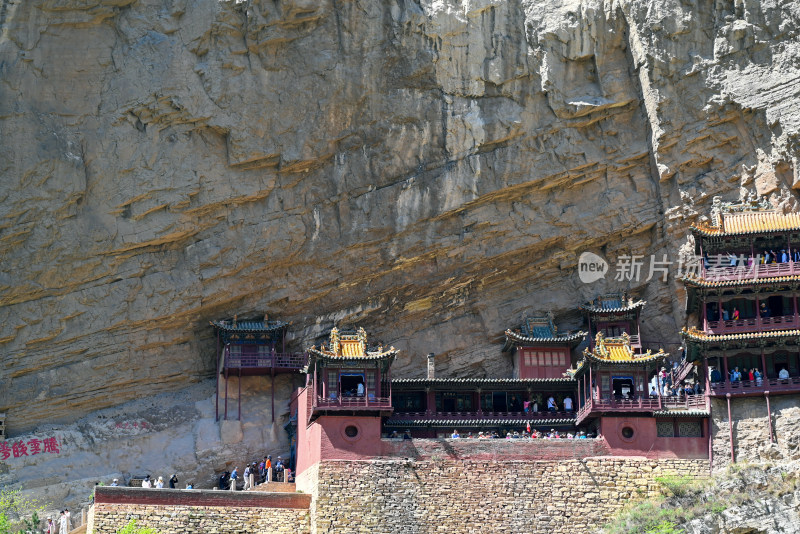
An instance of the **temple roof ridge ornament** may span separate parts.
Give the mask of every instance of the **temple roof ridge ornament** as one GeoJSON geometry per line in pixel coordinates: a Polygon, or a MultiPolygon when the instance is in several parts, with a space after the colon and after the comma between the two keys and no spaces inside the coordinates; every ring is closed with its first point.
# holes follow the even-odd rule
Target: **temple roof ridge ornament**
{"type": "Polygon", "coordinates": [[[363,326],[353,330],[341,330],[334,326],[330,332],[328,346],[324,342],[318,349],[315,345],[307,349],[309,353],[325,359],[381,359],[393,357],[398,351],[392,346],[387,349],[380,345],[375,348],[369,349],[367,342],[367,335],[363,326]]]}
{"type": "MultiPolygon", "coordinates": [[[[633,351],[630,345],[630,336],[623,332],[622,336],[614,337],[605,337],[602,332],[598,332],[595,338],[595,346],[591,349],[587,348],[583,350],[584,359],[604,363],[612,363],[616,364],[627,363],[640,363],[653,361],[669,356],[661,349],[654,354],[649,348],[644,354],[638,354],[633,351]]],[[[577,368],[573,373],[577,373],[577,368]]],[[[583,366],[579,365],[578,369],[583,366]]]]}

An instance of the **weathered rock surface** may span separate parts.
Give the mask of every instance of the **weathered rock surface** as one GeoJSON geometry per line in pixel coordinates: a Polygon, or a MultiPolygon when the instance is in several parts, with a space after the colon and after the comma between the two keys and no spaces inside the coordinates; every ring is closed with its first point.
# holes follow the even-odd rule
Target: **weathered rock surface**
{"type": "Polygon", "coordinates": [[[527,311],[553,310],[564,329],[580,326],[576,305],[608,289],[632,288],[648,301],[643,334],[675,350],[683,314],[683,296],[674,281],[644,286],[647,264],[640,279],[581,284],[574,269],[580,252],[677,256],[689,222],[706,212],[711,195],[733,199],[752,191],[791,205],[798,178],[800,111],[800,4],[793,0],[714,2],[666,0],[460,0],[234,1],[201,0],[3,0],[0,4],[0,342],[0,405],[12,435],[30,431],[44,421],[62,423],[150,392],[174,391],[214,373],[210,318],[271,314],[293,322],[294,348],[310,344],[334,324],[361,324],[379,340],[404,350],[394,374],[423,374],[422,354],[437,352],[439,371],[462,375],[507,374],[510,364],[499,351],[501,334],[527,311]]]}
{"type": "MultiPolygon", "coordinates": [[[[177,474],[180,488],[191,482],[196,488],[211,488],[218,484],[218,475],[237,466],[242,474],[246,462],[257,460],[268,454],[289,458],[290,443],[284,425],[288,418],[288,406],[284,402],[276,403],[276,422],[272,424],[269,380],[262,377],[244,377],[241,422],[237,417],[237,378],[231,379],[228,420],[216,423],[213,385],[207,381],[174,393],[161,393],[96,412],[69,425],[40,425],[34,433],[15,436],[5,442],[10,448],[21,442],[27,445],[25,455],[13,455],[0,462],[0,487],[23,489],[25,494],[49,505],[55,515],[66,506],[74,511],[89,505],[92,489],[98,482],[109,486],[115,477],[125,486],[132,478],[149,474],[154,480],[160,475],[167,482],[171,474],[177,474]],[[43,441],[55,437],[58,450],[34,450],[30,440],[43,441]]],[[[287,399],[293,386],[288,376],[276,377],[276,397],[287,399]]]]}

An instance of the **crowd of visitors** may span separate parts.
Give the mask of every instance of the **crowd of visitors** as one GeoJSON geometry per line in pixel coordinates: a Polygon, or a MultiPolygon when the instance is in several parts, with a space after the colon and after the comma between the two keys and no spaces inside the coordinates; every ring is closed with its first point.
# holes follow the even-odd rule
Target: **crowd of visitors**
{"type": "Polygon", "coordinates": [[[243,491],[254,489],[257,485],[262,484],[268,481],[293,482],[294,476],[291,470],[283,461],[282,457],[279,455],[273,464],[272,455],[267,455],[258,463],[254,462],[248,463],[240,474],[238,467],[234,467],[232,472],[225,471],[219,478],[218,488],[236,491],[239,487],[241,481],[243,491]]]}
{"type": "Polygon", "coordinates": [[[520,432],[507,430],[497,431],[481,431],[475,434],[471,432],[464,436],[460,435],[456,428],[451,435],[451,439],[594,439],[602,437],[592,432],[587,433],[583,431],[573,432],[560,432],[551,428],[549,432],[541,430],[528,428],[520,432]]]}

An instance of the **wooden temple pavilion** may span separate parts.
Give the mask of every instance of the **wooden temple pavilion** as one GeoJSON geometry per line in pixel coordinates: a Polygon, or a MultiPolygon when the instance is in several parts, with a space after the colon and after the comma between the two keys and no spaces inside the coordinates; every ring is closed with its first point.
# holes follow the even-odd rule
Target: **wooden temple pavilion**
{"type": "Polygon", "coordinates": [[[589,328],[590,348],[594,347],[597,334],[602,333],[605,338],[615,338],[620,336],[624,333],[628,335],[630,347],[637,353],[641,353],[642,347],[640,336],[640,313],[647,301],[641,300],[635,300],[629,296],[625,292],[600,295],[593,300],[584,304],[580,308],[585,315],[589,328]]]}
{"type": "Polygon", "coordinates": [[[648,350],[640,354],[633,349],[627,332],[618,337],[608,338],[598,331],[592,348],[586,348],[577,368],[568,372],[578,383],[578,401],[577,424],[598,429],[614,452],[637,451],[649,454],[702,458],[707,457],[710,431],[708,402],[704,395],[663,396],[659,387],[653,394],[650,390],[652,380],[669,355],[662,350],[654,353],[648,350]]]}
{"type": "Polygon", "coordinates": [[[798,311],[798,291],[800,287],[800,213],[787,214],[774,210],[765,202],[724,203],[715,197],[710,221],[691,226],[697,255],[702,258],[697,270],[681,278],[687,290],[687,312],[697,313],[699,325],[682,330],[689,357],[702,360],[705,370],[706,390],[710,396],[767,396],[800,392],[800,315],[798,311]],[[762,377],[750,381],[748,371],[756,368],[762,377]],[[737,368],[742,377],[733,375],[737,368]]]}
{"type": "Polygon", "coordinates": [[[534,378],[562,378],[566,369],[574,364],[572,350],[585,340],[587,333],[583,331],[560,333],[553,321],[552,312],[546,315],[534,317],[525,317],[519,328],[505,331],[506,340],[502,350],[512,354],[513,369],[514,377],[523,379],[534,378]]]}
{"type": "Polygon", "coordinates": [[[272,419],[274,423],[274,375],[285,373],[297,373],[305,366],[306,356],[302,353],[287,352],[285,339],[288,323],[280,321],[270,321],[266,315],[262,320],[238,320],[237,315],[231,320],[222,320],[209,322],[216,330],[217,337],[216,352],[217,382],[215,407],[216,419],[219,420],[220,375],[224,380],[224,419],[228,419],[228,379],[231,374],[238,376],[238,405],[237,418],[241,421],[241,376],[268,375],[272,378],[272,419]]]}
{"type": "Polygon", "coordinates": [[[367,334],[363,328],[351,331],[341,331],[337,328],[332,328],[328,345],[323,344],[318,348],[313,346],[307,350],[309,358],[304,371],[307,375],[307,389],[311,391],[309,416],[311,420],[322,415],[388,415],[392,413],[390,367],[398,352],[394,347],[386,348],[381,346],[371,349],[367,346],[367,334]]]}

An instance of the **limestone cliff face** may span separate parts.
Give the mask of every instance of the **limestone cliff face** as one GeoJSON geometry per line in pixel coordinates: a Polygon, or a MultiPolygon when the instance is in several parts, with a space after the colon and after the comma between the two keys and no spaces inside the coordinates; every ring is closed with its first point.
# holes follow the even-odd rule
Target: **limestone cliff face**
{"type": "Polygon", "coordinates": [[[575,306],[604,290],[629,287],[648,300],[643,334],[674,349],[684,300],[677,284],[606,280],[582,285],[576,274],[577,255],[587,249],[612,259],[621,254],[667,255],[675,261],[689,222],[706,212],[712,194],[734,199],[753,191],[790,206],[798,176],[800,116],[800,4],[793,0],[552,0],[247,0],[3,0],[0,4],[0,363],[0,403],[12,434],[27,431],[42,421],[63,421],[134,398],[142,391],[174,390],[213,373],[210,318],[264,314],[292,321],[295,349],[311,343],[334,324],[361,324],[379,340],[404,350],[395,374],[422,374],[422,354],[437,352],[440,372],[478,376],[511,372],[498,344],[503,330],[519,321],[522,312],[552,309],[565,329],[581,325],[575,306]]]}

